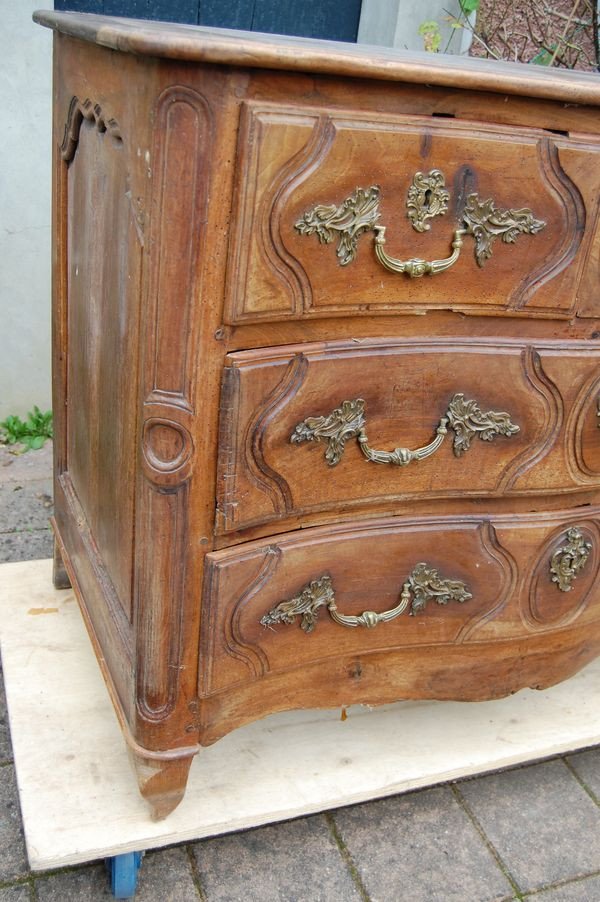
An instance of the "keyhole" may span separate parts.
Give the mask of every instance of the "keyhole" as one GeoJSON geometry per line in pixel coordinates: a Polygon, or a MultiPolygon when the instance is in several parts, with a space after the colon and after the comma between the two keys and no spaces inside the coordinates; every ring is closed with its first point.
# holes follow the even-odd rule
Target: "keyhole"
{"type": "Polygon", "coordinates": [[[429,207],[433,192],[430,188],[427,188],[425,192],[424,198],[425,206],[429,207]]]}

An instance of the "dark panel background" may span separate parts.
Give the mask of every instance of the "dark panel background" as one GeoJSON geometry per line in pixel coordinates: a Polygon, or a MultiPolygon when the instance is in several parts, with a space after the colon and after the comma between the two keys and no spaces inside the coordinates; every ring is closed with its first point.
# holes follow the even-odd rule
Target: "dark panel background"
{"type": "Polygon", "coordinates": [[[361,5],[361,0],[300,0],[294,4],[281,0],[55,0],[54,9],[60,11],[74,11],[240,29],[352,42],[356,42],[361,5]]]}

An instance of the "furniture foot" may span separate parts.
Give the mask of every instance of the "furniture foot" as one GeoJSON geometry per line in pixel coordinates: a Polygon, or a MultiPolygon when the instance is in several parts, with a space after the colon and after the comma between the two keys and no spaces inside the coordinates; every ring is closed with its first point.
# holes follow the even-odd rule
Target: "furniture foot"
{"type": "Polygon", "coordinates": [[[53,572],[53,584],[56,589],[66,589],[71,588],[71,583],[63,562],[63,561],[56,538],[54,538],[53,572]]]}
{"type": "Polygon", "coordinates": [[[194,755],[173,759],[159,759],[149,758],[129,750],[129,755],[137,777],[140,792],[151,808],[151,815],[153,820],[161,820],[168,816],[176,807],[182,799],[185,792],[190,766],[194,755]]]}
{"type": "Polygon", "coordinates": [[[140,852],[131,852],[114,856],[106,859],[106,864],[109,874],[111,889],[113,896],[117,899],[128,899],[133,897],[137,888],[138,878],[138,873],[141,866],[142,857],[144,853],[140,852]]]}

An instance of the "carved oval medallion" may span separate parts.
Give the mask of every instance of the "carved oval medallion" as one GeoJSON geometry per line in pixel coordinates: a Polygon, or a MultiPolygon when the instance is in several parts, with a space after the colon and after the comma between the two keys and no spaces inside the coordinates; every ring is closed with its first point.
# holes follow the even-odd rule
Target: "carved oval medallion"
{"type": "Polygon", "coordinates": [[[168,419],[154,417],[146,420],[144,425],[142,445],[144,457],[147,464],[151,469],[159,473],[174,473],[180,470],[188,461],[192,453],[193,445],[191,437],[187,429],[180,424],[168,419]]]}
{"type": "Polygon", "coordinates": [[[569,524],[565,524],[551,534],[534,565],[527,595],[524,616],[529,625],[536,629],[562,626],[571,622],[579,616],[587,606],[590,594],[595,584],[599,562],[598,543],[598,527],[589,521],[584,524],[578,523],[576,531],[583,542],[591,545],[585,564],[569,582],[569,589],[561,591],[556,578],[557,556],[564,558],[570,532],[569,524]]]}

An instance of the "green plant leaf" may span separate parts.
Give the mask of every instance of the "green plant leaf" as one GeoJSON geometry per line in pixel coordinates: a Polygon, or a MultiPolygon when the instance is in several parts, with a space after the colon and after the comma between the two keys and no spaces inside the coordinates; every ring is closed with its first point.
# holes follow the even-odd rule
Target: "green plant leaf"
{"type": "Polygon", "coordinates": [[[442,38],[439,24],[435,21],[429,20],[424,22],[419,26],[418,31],[419,35],[423,37],[424,49],[429,52],[438,52],[440,47],[442,38]]]}
{"type": "Polygon", "coordinates": [[[552,61],[553,55],[556,45],[551,48],[551,52],[544,48],[537,53],[531,60],[531,64],[546,66],[550,65],[552,61]]]}
{"type": "Polygon", "coordinates": [[[18,444],[24,445],[23,451],[31,449],[36,450],[42,448],[47,438],[52,438],[53,434],[52,412],[48,411],[43,414],[37,404],[28,414],[25,422],[17,415],[8,415],[5,420],[0,422],[0,443],[11,445],[18,444]]]}
{"type": "Polygon", "coordinates": [[[480,4],[480,0],[459,0],[461,9],[467,15],[478,10],[480,4]]]}

